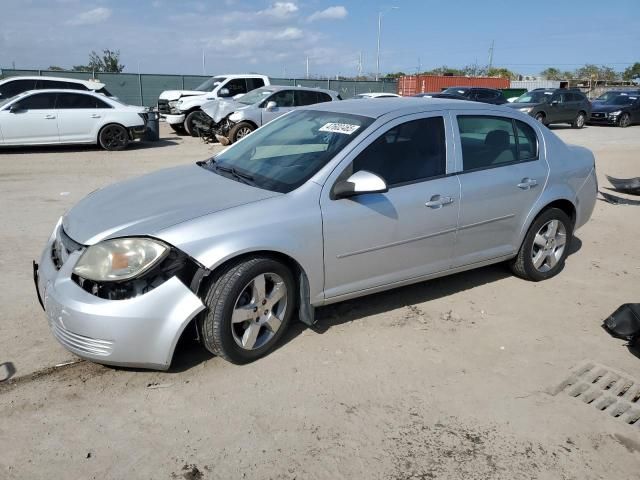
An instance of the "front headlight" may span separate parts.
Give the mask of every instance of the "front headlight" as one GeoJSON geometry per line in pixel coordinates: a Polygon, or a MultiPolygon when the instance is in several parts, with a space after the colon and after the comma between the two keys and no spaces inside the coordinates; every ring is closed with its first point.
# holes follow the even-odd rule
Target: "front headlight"
{"type": "Polygon", "coordinates": [[[617,110],[619,111],[610,112],[609,115],[610,116],[614,117],[619,115],[621,114],[621,110],[617,110]]]}
{"type": "Polygon", "coordinates": [[[96,281],[120,281],[130,279],[139,275],[148,270],[154,265],[165,257],[169,251],[169,247],[162,242],[146,238],[120,238],[104,241],[88,247],[79,259],[73,270],[75,274],[84,279],[96,281]]]}
{"type": "Polygon", "coordinates": [[[532,107],[525,107],[523,108],[519,108],[518,110],[524,113],[529,113],[532,109],[532,107]]]}
{"type": "Polygon", "coordinates": [[[233,113],[229,116],[229,120],[233,122],[237,122],[241,120],[242,118],[242,114],[237,112],[234,113],[233,113]]]}
{"type": "Polygon", "coordinates": [[[174,108],[177,104],[181,102],[180,100],[179,100],[168,101],[168,105],[170,108],[174,108]]]}

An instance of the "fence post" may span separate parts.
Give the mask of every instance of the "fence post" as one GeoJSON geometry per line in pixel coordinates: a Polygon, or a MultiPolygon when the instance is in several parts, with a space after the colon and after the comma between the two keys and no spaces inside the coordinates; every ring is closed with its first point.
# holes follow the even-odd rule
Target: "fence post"
{"type": "Polygon", "coordinates": [[[142,83],[141,79],[142,77],[140,73],[138,73],[139,86],[140,102],[140,106],[144,106],[143,97],[143,92],[142,83]]]}
{"type": "Polygon", "coordinates": [[[185,90],[185,86],[184,75],[182,75],[181,78],[181,84],[182,82],[181,90],[185,90]]]}

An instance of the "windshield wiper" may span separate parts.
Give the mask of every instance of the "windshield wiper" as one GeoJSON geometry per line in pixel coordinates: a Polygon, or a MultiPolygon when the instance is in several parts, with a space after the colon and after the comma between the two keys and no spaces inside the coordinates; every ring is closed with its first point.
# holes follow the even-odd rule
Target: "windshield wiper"
{"type": "MultiPolygon", "coordinates": [[[[255,180],[251,175],[238,172],[235,168],[223,166],[215,163],[214,168],[223,172],[230,173],[235,179],[239,180],[248,185],[255,186],[255,180]]],[[[212,164],[216,161],[212,159],[212,164]]]]}

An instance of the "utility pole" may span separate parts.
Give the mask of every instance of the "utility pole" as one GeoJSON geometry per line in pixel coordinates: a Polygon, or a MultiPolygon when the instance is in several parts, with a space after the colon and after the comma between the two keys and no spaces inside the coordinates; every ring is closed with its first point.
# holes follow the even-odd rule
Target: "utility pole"
{"type": "Polygon", "coordinates": [[[378,11],[378,21],[377,44],[376,70],[375,80],[377,81],[379,80],[380,66],[380,52],[381,30],[381,23],[383,14],[389,12],[387,11],[396,10],[400,8],[396,6],[394,6],[384,11],[378,11]]]}
{"type": "Polygon", "coordinates": [[[420,73],[422,69],[421,68],[421,59],[422,58],[418,57],[418,64],[416,74],[419,74],[420,73]]]}
{"type": "Polygon", "coordinates": [[[489,55],[488,70],[491,70],[493,65],[494,44],[494,40],[492,40],[491,45],[489,51],[489,55]]]}
{"type": "Polygon", "coordinates": [[[206,62],[205,51],[203,48],[202,53],[202,70],[203,76],[206,75],[206,62]]]}
{"type": "Polygon", "coordinates": [[[309,58],[307,55],[306,60],[306,79],[309,79],[309,58]]]}
{"type": "Polygon", "coordinates": [[[362,76],[363,68],[363,58],[362,51],[359,52],[358,67],[358,76],[360,77],[362,76]]]}

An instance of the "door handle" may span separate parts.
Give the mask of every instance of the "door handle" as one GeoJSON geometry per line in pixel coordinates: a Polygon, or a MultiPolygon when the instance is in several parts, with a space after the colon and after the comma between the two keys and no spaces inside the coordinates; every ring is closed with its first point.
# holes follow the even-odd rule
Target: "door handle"
{"type": "Polygon", "coordinates": [[[433,209],[437,209],[441,208],[446,205],[453,203],[454,199],[450,197],[446,196],[437,195],[433,195],[430,200],[425,203],[425,207],[426,206],[433,209]]]}
{"type": "Polygon", "coordinates": [[[47,115],[45,115],[45,119],[55,119],[56,117],[55,115],[49,114],[47,115]]]}
{"type": "Polygon", "coordinates": [[[93,114],[92,113],[91,118],[101,118],[101,115],[97,114],[93,114]]]}
{"type": "Polygon", "coordinates": [[[538,183],[537,180],[529,178],[523,178],[520,183],[517,184],[517,187],[524,190],[528,190],[533,187],[537,186],[538,183]]]}

